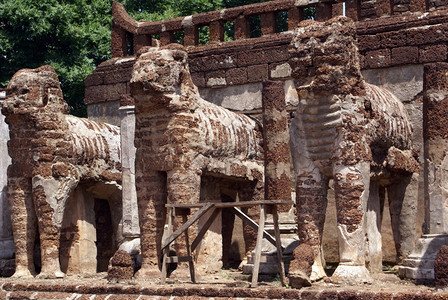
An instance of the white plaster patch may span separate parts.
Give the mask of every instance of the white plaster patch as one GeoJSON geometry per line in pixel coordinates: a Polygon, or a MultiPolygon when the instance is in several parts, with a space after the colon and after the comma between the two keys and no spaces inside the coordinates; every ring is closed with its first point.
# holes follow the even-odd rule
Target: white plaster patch
{"type": "Polygon", "coordinates": [[[225,86],[226,84],[226,79],[222,77],[218,78],[209,78],[207,82],[207,86],[210,87],[214,87],[225,86]]]}
{"type": "Polygon", "coordinates": [[[271,70],[271,77],[274,78],[286,78],[291,76],[292,69],[291,68],[289,64],[290,63],[283,63],[285,64],[277,65],[275,69],[271,70]]]}

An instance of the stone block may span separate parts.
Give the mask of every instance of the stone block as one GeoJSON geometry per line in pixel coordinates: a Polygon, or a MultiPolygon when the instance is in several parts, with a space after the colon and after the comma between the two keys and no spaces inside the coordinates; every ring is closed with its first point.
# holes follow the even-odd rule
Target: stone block
{"type": "Polygon", "coordinates": [[[231,85],[239,85],[246,84],[248,81],[248,73],[247,68],[243,67],[244,68],[236,68],[228,69],[226,72],[226,82],[231,85]]]}
{"type": "Polygon", "coordinates": [[[255,82],[260,82],[264,81],[268,79],[268,67],[267,63],[262,65],[254,65],[248,66],[247,71],[248,82],[254,83],[255,82]]]}
{"type": "Polygon", "coordinates": [[[226,74],[224,70],[217,70],[219,71],[215,71],[209,72],[205,74],[206,82],[207,87],[217,87],[224,86],[227,84],[226,79],[226,74]]]}
{"type": "Polygon", "coordinates": [[[365,56],[365,63],[368,68],[381,68],[390,66],[391,62],[391,54],[389,49],[380,49],[378,50],[372,51],[368,51],[365,56]]]}
{"type": "Polygon", "coordinates": [[[359,35],[358,38],[358,46],[360,51],[370,51],[375,50],[382,46],[380,43],[380,35],[374,34],[376,35],[359,35]]]}
{"type": "Polygon", "coordinates": [[[395,31],[377,34],[380,40],[379,43],[381,47],[388,48],[393,48],[406,46],[407,42],[407,36],[406,31],[402,30],[398,30],[400,31],[395,31]]]}
{"type": "Polygon", "coordinates": [[[278,79],[287,78],[291,77],[291,73],[292,71],[291,67],[289,63],[285,63],[281,64],[277,63],[275,64],[270,64],[269,66],[269,70],[270,78],[274,79],[278,79]]]}
{"type": "Polygon", "coordinates": [[[205,73],[203,72],[194,72],[196,73],[192,73],[192,78],[193,82],[196,86],[200,88],[205,87],[206,87],[205,73]]]}
{"type": "Polygon", "coordinates": [[[288,52],[284,47],[280,47],[276,47],[260,49],[249,51],[242,51],[238,53],[237,60],[237,66],[245,66],[261,64],[277,62],[288,61],[290,56],[288,52]]]}
{"type": "Polygon", "coordinates": [[[447,55],[447,46],[444,44],[438,44],[434,45],[433,45],[422,47],[419,50],[419,62],[421,63],[436,62],[442,62],[446,61],[447,55]]]}
{"type": "Polygon", "coordinates": [[[418,63],[418,56],[419,52],[418,47],[408,46],[404,47],[393,48],[391,51],[391,62],[393,65],[410,64],[418,63]]]}

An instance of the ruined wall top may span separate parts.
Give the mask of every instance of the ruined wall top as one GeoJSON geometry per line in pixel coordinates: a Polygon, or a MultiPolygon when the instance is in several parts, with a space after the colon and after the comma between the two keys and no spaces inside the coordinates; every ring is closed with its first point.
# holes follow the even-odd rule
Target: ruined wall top
{"type": "Polygon", "coordinates": [[[201,46],[199,40],[199,28],[204,27],[209,27],[209,44],[219,44],[225,41],[224,37],[225,27],[234,26],[234,41],[243,40],[250,38],[250,20],[255,17],[259,17],[261,36],[277,34],[281,31],[290,30],[296,27],[298,23],[304,19],[304,9],[311,7],[315,7],[315,19],[319,21],[325,21],[333,17],[344,14],[356,21],[373,20],[381,17],[431,11],[437,8],[446,6],[445,1],[431,0],[353,0],[349,1],[331,0],[277,0],[225,9],[161,21],[154,21],[138,22],[131,18],[120,3],[113,1],[112,10],[113,15],[112,28],[112,39],[111,48],[113,57],[122,57],[135,54],[141,47],[156,44],[155,39],[159,39],[161,46],[174,42],[176,37],[182,36],[184,46],[201,46]],[[287,22],[287,28],[281,28],[277,23],[280,13],[287,22]]]}

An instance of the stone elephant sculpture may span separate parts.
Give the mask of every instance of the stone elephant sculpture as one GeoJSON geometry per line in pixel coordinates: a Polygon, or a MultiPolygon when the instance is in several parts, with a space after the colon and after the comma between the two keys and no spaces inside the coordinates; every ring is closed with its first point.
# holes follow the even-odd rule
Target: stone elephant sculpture
{"type": "Polygon", "coordinates": [[[141,233],[143,264],[138,276],[159,273],[157,264],[159,260],[161,243],[166,216],[165,203],[196,203],[200,201],[201,185],[201,177],[205,175],[215,177],[235,179],[245,182],[245,190],[239,193],[248,195],[240,198],[240,202],[262,196],[264,170],[263,166],[262,133],[260,128],[254,120],[244,115],[235,113],[201,98],[197,88],[192,81],[187,61],[187,53],[181,45],[171,44],[163,47],[149,47],[142,49],[134,65],[131,80],[131,94],[135,102],[136,128],[135,139],[136,151],[136,183],[141,233]]]}
{"type": "MultiPolygon", "coordinates": [[[[340,264],[332,277],[353,282],[368,281],[370,277],[365,265],[377,254],[381,255],[381,240],[366,233],[366,214],[372,201],[378,201],[386,188],[391,206],[416,208],[415,198],[406,196],[406,188],[413,179],[413,174],[419,170],[419,163],[414,157],[412,146],[413,131],[410,118],[403,104],[389,91],[367,83],[361,75],[354,23],[347,18],[339,17],[323,23],[311,21],[303,21],[296,30],[290,47],[292,74],[299,97],[299,104],[290,128],[291,146],[296,182],[298,226],[301,241],[312,246],[315,256],[312,277],[318,279],[325,276],[321,258],[321,245],[327,199],[328,181],[333,178],[336,202],[340,264]]],[[[407,215],[404,210],[391,215],[398,256],[405,256],[411,252],[415,236],[415,210],[407,215]]]]}
{"type": "Polygon", "coordinates": [[[65,276],[60,267],[59,255],[61,227],[66,202],[78,184],[107,183],[117,186],[121,181],[120,137],[118,127],[69,115],[67,103],[63,99],[58,77],[51,66],[43,66],[36,69],[22,69],[13,76],[7,88],[7,97],[3,104],[2,111],[10,131],[10,139],[8,143],[8,152],[13,161],[8,168],[7,195],[10,207],[16,255],[15,259],[16,265],[15,277],[30,277],[35,275],[33,252],[37,226],[39,232],[42,264],[39,278],[57,278],[65,276]]]}

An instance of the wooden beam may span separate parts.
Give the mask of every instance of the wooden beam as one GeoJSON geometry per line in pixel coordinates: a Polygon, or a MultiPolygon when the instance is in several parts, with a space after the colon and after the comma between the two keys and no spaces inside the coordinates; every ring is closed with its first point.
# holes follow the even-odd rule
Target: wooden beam
{"type": "Polygon", "coordinates": [[[162,245],[162,251],[167,247],[179,236],[185,231],[195,222],[202,216],[211,208],[215,205],[212,203],[207,203],[200,209],[186,222],[184,224],[168,237],[162,245]]]}
{"type": "Polygon", "coordinates": [[[279,226],[278,215],[277,207],[273,205],[272,210],[274,226],[275,240],[276,238],[277,261],[279,269],[281,284],[284,287],[286,283],[285,278],[285,270],[282,255],[282,247],[281,243],[279,226]]]}
{"type": "Polygon", "coordinates": [[[260,264],[262,245],[265,221],[266,216],[265,205],[261,205],[260,208],[260,215],[259,226],[257,236],[257,240],[255,250],[254,267],[253,268],[251,287],[253,288],[257,287],[258,283],[259,268],[260,264]]]}
{"type": "MultiPolygon", "coordinates": [[[[259,225],[243,212],[239,209],[235,207],[233,207],[233,212],[234,210],[235,215],[239,217],[244,221],[244,220],[248,222],[248,225],[257,230],[259,229],[259,225]]],[[[267,231],[263,230],[263,237],[267,240],[273,245],[276,246],[276,242],[275,238],[270,235],[267,231]]],[[[285,247],[281,246],[282,249],[285,249],[283,248],[285,247]]]]}

